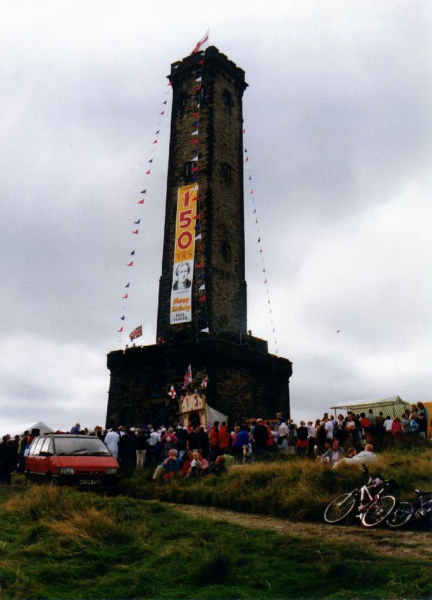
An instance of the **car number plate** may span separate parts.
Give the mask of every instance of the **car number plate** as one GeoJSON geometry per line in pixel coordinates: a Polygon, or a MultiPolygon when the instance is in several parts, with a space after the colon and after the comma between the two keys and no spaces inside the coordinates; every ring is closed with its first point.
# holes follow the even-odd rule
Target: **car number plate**
{"type": "Polygon", "coordinates": [[[79,481],[80,486],[81,485],[98,485],[102,482],[100,480],[90,479],[83,479],[79,481]]]}

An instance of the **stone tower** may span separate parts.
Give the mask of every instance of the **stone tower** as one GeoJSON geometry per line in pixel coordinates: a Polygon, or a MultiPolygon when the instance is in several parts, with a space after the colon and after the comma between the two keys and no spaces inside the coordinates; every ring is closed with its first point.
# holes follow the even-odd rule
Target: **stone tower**
{"type": "MultiPolygon", "coordinates": [[[[246,332],[246,297],[243,195],[242,96],[246,86],[244,72],[214,47],[210,47],[204,54],[196,54],[172,65],[170,79],[173,91],[173,97],[162,272],[159,295],[157,337],[165,340],[195,338],[199,331],[207,327],[215,335],[228,335],[237,339],[246,332]],[[170,306],[173,285],[176,233],[176,212],[178,200],[178,188],[197,183],[199,200],[192,202],[186,218],[192,208],[200,217],[193,223],[197,240],[195,252],[194,269],[191,294],[192,306],[190,321],[173,327],[170,323],[170,306]],[[205,300],[200,301],[199,287],[205,290],[205,300]]],[[[177,248],[179,263],[187,253],[177,248]]]]}
{"type": "Polygon", "coordinates": [[[178,412],[178,401],[167,394],[172,385],[180,395],[186,368],[191,365],[193,378],[192,387],[197,389],[205,378],[209,381],[204,393],[211,407],[228,415],[232,422],[251,417],[274,418],[276,411],[289,416],[289,379],[292,373],[291,361],[268,353],[267,342],[247,334],[247,298],[246,294],[243,185],[243,131],[242,98],[247,85],[244,72],[213,46],[204,52],[193,54],[172,65],[169,77],[173,93],[162,270],[160,278],[156,345],[129,348],[125,351],[113,351],[108,356],[108,367],[111,372],[107,424],[135,425],[147,422],[175,422],[178,412]]]}

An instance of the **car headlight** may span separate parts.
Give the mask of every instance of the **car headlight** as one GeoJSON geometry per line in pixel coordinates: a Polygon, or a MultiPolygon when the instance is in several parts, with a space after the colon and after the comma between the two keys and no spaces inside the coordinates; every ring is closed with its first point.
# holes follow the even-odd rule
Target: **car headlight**
{"type": "Polygon", "coordinates": [[[60,475],[74,475],[75,473],[75,469],[70,467],[66,468],[60,468],[59,471],[60,475]]]}
{"type": "Polygon", "coordinates": [[[107,472],[107,475],[116,475],[117,473],[117,468],[108,468],[106,472],[107,472]]]}

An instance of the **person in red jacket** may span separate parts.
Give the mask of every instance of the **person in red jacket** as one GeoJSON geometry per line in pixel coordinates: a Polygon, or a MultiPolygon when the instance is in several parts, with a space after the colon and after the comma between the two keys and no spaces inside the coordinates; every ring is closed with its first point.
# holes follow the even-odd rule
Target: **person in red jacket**
{"type": "Polygon", "coordinates": [[[212,461],[215,461],[216,457],[220,454],[219,439],[219,422],[215,421],[213,426],[212,426],[209,434],[210,448],[210,456],[212,461]]]}
{"type": "Polygon", "coordinates": [[[229,430],[228,430],[226,421],[223,421],[219,430],[219,443],[220,453],[223,454],[229,453],[230,444],[231,440],[231,436],[229,430]]]}

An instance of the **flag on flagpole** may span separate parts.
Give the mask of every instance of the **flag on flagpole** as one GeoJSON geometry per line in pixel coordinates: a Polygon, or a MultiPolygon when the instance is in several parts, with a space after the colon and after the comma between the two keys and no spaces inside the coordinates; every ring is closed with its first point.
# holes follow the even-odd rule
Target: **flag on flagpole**
{"type": "Polygon", "coordinates": [[[129,334],[129,337],[131,341],[143,335],[142,329],[142,325],[141,325],[137,327],[129,334]]]}
{"type": "Polygon", "coordinates": [[[192,376],[191,365],[189,365],[186,371],[184,378],[183,389],[186,389],[188,385],[192,384],[192,376]]]}
{"type": "Polygon", "coordinates": [[[209,30],[207,30],[207,31],[203,37],[201,39],[196,45],[192,51],[190,55],[198,53],[203,45],[208,41],[209,37],[209,30]]]}

